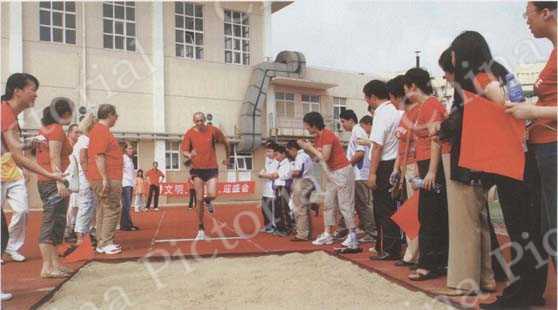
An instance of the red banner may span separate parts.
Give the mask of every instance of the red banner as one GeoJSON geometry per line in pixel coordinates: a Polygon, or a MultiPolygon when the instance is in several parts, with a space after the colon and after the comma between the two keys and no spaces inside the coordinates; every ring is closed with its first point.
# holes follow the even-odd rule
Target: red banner
{"type": "MultiPolygon", "coordinates": [[[[218,183],[218,196],[229,196],[244,195],[253,194],[255,191],[255,182],[252,181],[248,182],[222,182],[218,183]]],[[[160,195],[173,196],[183,196],[185,197],[189,196],[189,192],[190,186],[188,183],[160,183],[160,195]]]]}

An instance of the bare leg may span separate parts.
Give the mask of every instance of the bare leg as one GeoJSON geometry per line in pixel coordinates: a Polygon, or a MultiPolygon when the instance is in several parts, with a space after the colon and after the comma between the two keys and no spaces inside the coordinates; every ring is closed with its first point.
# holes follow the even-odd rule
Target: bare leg
{"type": "Polygon", "coordinates": [[[204,190],[204,183],[202,179],[197,177],[193,180],[195,190],[196,192],[196,206],[198,218],[198,226],[200,230],[203,226],[204,221],[204,206],[203,202],[204,190]]]}

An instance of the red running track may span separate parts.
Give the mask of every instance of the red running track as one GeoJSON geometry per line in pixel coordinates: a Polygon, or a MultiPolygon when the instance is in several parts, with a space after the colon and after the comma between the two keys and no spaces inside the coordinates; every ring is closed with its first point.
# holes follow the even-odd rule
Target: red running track
{"type": "MultiPolygon", "coordinates": [[[[134,224],[140,227],[140,231],[130,232],[118,231],[116,241],[123,246],[123,253],[114,256],[96,255],[95,260],[116,262],[124,260],[136,259],[148,256],[155,259],[169,256],[194,256],[259,255],[324,250],[331,254],[334,247],[340,245],[317,247],[308,242],[292,242],[289,237],[282,238],[263,233],[257,233],[261,220],[261,213],[256,205],[217,206],[215,216],[206,217],[206,231],[209,237],[233,238],[200,242],[182,241],[170,242],[169,239],[178,239],[193,238],[197,231],[193,211],[183,207],[163,208],[160,212],[132,213],[134,224]],[[234,239],[244,235],[248,239],[234,239]]],[[[14,294],[14,298],[7,302],[2,303],[2,309],[27,309],[47,300],[65,280],[55,279],[44,280],[39,277],[41,266],[40,254],[37,243],[42,212],[31,212],[28,224],[27,241],[22,252],[29,259],[24,263],[8,262],[2,266],[2,286],[3,290],[14,294]]],[[[409,272],[407,268],[394,266],[392,262],[375,262],[368,260],[370,244],[363,244],[364,253],[344,255],[339,257],[350,261],[371,272],[377,273],[392,281],[409,289],[422,291],[434,297],[435,291],[445,287],[445,277],[423,282],[414,282],[407,279],[409,272]]],[[[556,269],[550,267],[546,296],[547,306],[539,309],[556,309],[556,269]]],[[[464,308],[477,304],[480,298],[484,302],[493,301],[505,284],[499,283],[499,292],[491,295],[485,295],[479,298],[453,298],[449,301],[464,308]]],[[[321,216],[312,218],[315,236],[322,230],[323,222],[321,216]]],[[[76,263],[69,266],[78,269],[86,263],[76,263]]]]}

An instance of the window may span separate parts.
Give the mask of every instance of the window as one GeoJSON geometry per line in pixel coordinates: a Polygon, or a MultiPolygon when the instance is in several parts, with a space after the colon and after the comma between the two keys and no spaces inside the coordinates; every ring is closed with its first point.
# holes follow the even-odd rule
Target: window
{"type": "Polygon", "coordinates": [[[131,1],[122,2],[120,1],[105,1],[103,4],[103,44],[104,48],[125,50],[131,51],[135,51],[136,30],[135,23],[135,3],[131,1]]]}
{"type": "Polygon", "coordinates": [[[241,171],[248,171],[252,170],[252,155],[250,154],[236,154],[236,157],[234,154],[229,157],[229,160],[228,169],[231,169],[241,171]]]}
{"type": "Polygon", "coordinates": [[[76,17],[75,2],[71,1],[41,1],[39,5],[39,23],[40,41],[57,42],[71,44],[76,44],[76,17]]]}
{"type": "Polygon", "coordinates": [[[340,114],[346,110],[346,98],[337,97],[333,97],[333,112],[334,128],[336,132],[341,132],[343,131],[340,123],[340,114]]]}
{"type": "Polygon", "coordinates": [[[320,96],[314,95],[302,95],[303,113],[303,115],[310,112],[320,112],[320,96]]]}
{"type": "Polygon", "coordinates": [[[290,93],[277,92],[275,93],[276,101],[276,108],[277,116],[279,117],[294,118],[295,115],[294,110],[294,94],[290,93]]]}
{"type": "Polygon", "coordinates": [[[249,65],[250,63],[249,34],[249,18],[247,13],[225,10],[224,13],[225,55],[225,63],[249,65]]]}
{"type": "Polygon", "coordinates": [[[175,2],[175,32],[176,56],[194,59],[203,59],[204,46],[203,27],[203,9],[202,5],[196,4],[189,2],[175,2]]]}
{"type": "Polygon", "coordinates": [[[178,142],[172,142],[166,141],[165,156],[166,170],[179,170],[180,168],[180,155],[179,147],[180,143],[178,142]]]}

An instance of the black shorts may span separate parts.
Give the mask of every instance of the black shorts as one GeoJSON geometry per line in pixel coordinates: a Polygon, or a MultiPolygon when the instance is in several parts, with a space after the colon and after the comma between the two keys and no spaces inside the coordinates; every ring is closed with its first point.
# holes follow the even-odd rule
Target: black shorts
{"type": "Polygon", "coordinates": [[[218,178],[218,169],[214,168],[216,169],[191,169],[190,174],[193,180],[195,177],[199,178],[204,182],[206,182],[214,178],[218,178]]]}

